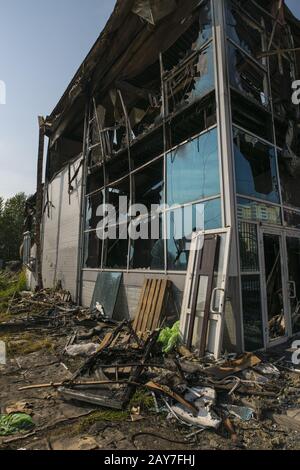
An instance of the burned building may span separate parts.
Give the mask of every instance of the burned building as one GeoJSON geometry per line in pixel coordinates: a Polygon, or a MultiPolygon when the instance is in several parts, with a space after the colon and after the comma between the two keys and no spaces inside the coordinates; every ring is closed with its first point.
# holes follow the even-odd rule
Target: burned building
{"type": "MultiPolygon", "coordinates": [[[[300,190],[299,107],[292,103],[292,83],[300,77],[299,62],[300,29],[298,22],[281,0],[119,0],[107,25],[44,126],[49,142],[44,193],[42,229],[42,276],[45,287],[53,287],[59,282],[81,304],[89,307],[99,272],[123,273],[123,280],[117,302],[118,317],[134,317],[145,279],[167,279],[171,281],[176,305],[181,314],[181,329],[186,342],[218,356],[222,351],[253,350],[270,347],[300,331],[300,190]],[[200,250],[187,249],[186,236],[178,237],[178,220],[183,221],[183,209],[190,209],[193,233],[201,233],[204,240],[200,250]],[[103,204],[110,204],[116,207],[117,221],[107,216],[106,226],[117,233],[115,239],[99,238],[99,224],[103,218],[98,209],[103,204]],[[132,223],[149,232],[154,218],[157,228],[155,236],[135,239],[126,236],[132,223]],[[148,208],[148,214],[132,213],[130,207],[135,204],[148,208]],[[119,205],[120,196],[128,203],[119,205]]],[[[197,245],[198,237],[190,243],[197,245]]]]}

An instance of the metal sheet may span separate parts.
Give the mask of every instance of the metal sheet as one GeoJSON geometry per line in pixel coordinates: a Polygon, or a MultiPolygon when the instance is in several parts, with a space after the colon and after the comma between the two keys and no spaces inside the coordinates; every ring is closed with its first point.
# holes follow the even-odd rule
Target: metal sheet
{"type": "Polygon", "coordinates": [[[107,272],[103,273],[99,273],[95,286],[94,292],[91,304],[91,309],[94,310],[98,302],[102,306],[106,316],[110,318],[113,317],[119,291],[122,279],[123,273],[116,273],[107,272]]]}

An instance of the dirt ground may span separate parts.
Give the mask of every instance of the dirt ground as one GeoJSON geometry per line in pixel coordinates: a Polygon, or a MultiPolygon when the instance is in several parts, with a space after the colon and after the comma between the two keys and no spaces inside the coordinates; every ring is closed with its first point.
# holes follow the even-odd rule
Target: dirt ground
{"type": "MultiPolygon", "coordinates": [[[[218,431],[205,430],[194,437],[189,437],[195,430],[182,425],[177,420],[168,418],[166,412],[158,413],[147,404],[147,397],[141,396],[134,405],[140,405],[141,410],[137,421],[132,421],[131,413],[132,403],[125,411],[114,411],[62,400],[55,387],[33,390],[19,391],[19,388],[33,384],[64,382],[80,365],[81,359],[72,359],[62,355],[67,339],[66,332],[34,329],[30,331],[18,331],[0,334],[0,340],[5,341],[8,347],[8,362],[6,366],[0,366],[0,398],[1,412],[5,412],[6,408],[21,403],[27,413],[31,415],[36,427],[26,435],[14,435],[0,438],[0,449],[57,450],[92,450],[96,449],[115,450],[193,450],[262,449],[273,450],[287,449],[300,450],[300,433],[276,424],[269,413],[280,409],[287,399],[293,408],[300,407],[300,375],[286,372],[285,377],[286,389],[282,390],[282,395],[270,404],[265,398],[255,397],[255,406],[260,417],[247,422],[237,419],[232,421],[238,438],[233,440],[223,425],[218,431]]],[[[254,405],[252,397],[243,397],[244,403],[248,400],[254,405]]],[[[222,402],[222,392],[218,397],[222,402]]]]}

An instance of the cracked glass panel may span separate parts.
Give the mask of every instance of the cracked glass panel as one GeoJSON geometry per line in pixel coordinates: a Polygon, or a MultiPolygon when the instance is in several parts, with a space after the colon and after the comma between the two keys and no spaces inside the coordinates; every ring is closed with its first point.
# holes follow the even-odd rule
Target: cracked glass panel
{"type": "Polygon", "coordinates": [[[231,86],[252,100],[269,109],[268,84],[267,74],[262,67],[261,67],[235,46],[229,43],[229,57],[230,69],[229,67],[230,82],[231,86]]]}
{"type": "Polygon", "coordinates": [[[237,193],[244,195],[261,199],[271,202],[280,204],[280,200],[277,173],[275,149],[252,136],[234,128],[235,165],[236,175],[237,193]]]}
{"type": "Polygon", "coordinates": [[[215,88],[214,68],[213,47],[211,43],[207,48],[198,53],[192,53],[190,58],[185,60],[174,69],[164,76],[166,95],[166,100],[167,114],[171,114],[175,111],[192,104],[207,94],[215,88]]]}
{"type": "Polygon", "coordinates": [[[190,242],[191,236],[194,231],[205,230],[213,230],[222,227],[221,204],[221,200],[217,199],[182,208],[179,208],[166,214],[167,226],[167,254],[168,270],[175,271],[185,271],[187,268],[190,250],[190,242]]]}
{"type": "Polygon", "coordinates": [[[255,58],[261,53],[263,45],[263,32],[261,26],[254,21],[250,16],[243,12],[239,6],[233,1],[227,1],[227,29],[228,37],[231,39],[244,50],[255,58]]]}

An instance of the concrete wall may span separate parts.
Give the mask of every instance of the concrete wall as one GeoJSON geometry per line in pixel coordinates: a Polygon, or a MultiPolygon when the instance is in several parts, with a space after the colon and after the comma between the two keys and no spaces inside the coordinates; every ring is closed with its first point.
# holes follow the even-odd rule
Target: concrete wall
{"type": "MultiPolygon", "coordinates": [[[[43,225],[43,277],[44,287],[51,288],[56,286],[61,281],[63,289],[70,291],[74,300],[76,300],[77,272],[78,268],[78,257],[80,213],[82,174],[81,168],[76,179],[72,184],[74,189],[69,196],[68,189],[69,178],[68,173],[68,167],[65,167],[54,179],[48,186],[49,202],[49,206],[45,211],[43,225]]],[[[80,164],[80,158],[71,164],[71,179],[80,164]]]]}

